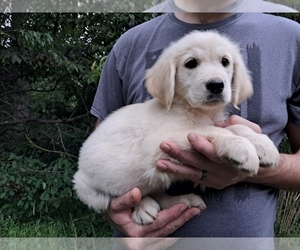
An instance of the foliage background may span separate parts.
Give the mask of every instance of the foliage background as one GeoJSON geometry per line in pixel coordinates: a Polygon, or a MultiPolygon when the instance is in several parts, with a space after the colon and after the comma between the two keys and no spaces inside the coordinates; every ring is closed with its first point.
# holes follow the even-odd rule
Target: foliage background
{"type": "MultiPolygon", "coordinates": [[[[34,0],[2,0],[0,3],[0,13],[8,10],[11,12],[43,12],[41,13],[50,12],[90,12],[94,11],[109,12],[142,12],[150,7],[164,1],[162,0],[70,0],[66,1],[62,0],[48,0],[44,1],[34,0]]],[[[300,10],[300,5],[299,0],[269,0],[269,1],[285,5],[295,9],[300,10]]],[[[250,2],[252,0],[246,0],[250,2]]]]}
{"type": "Polygon", "coordinates": [[[0,217],[5,220],[9,217],[16,221],[23,223],[34,220],[53,220],[72,221],[76,226],[77,234],[86,236],[106,234],[110,232],[107,224],[103,223],[102,217],[90,211],[78,201],[72,189],[71,179],[77,168],[76,164],[79,148],[84,140],[94,128],[96,120],[90,116],[89,112],[97,86],[102,63],[116,40],[125,31],[141,22],[151,19],[152,15],[137,14],[51,13],[47,14],[27,13],[20,13],[6,14],[0,14],[1,26],[0,41],[1,45],[0,64],[0,134],[1,138],[0,157],[0,217]],[[95,234],[94,227],[98,228],[95,234]]]}
{"type": "MultiPolygon", "coordinates": [[[[85,237],[110,236],[111,228],[100,215],[91,211],[77,199],[72,189],[72,177],[77,168],[76,162],[80,146],[94,128],[95,118],[90,116],[89,112],[97,86],[102,64],[115,42],[125,31],[138,24],[153,18],[153,14],[123,13],[1,13],[0,19],[0,146],[0,221],[3,226],[0,232],[0,236],[34,236],[28,230],[26,234],[11,233],[10,229],[16,224],[34,227],[39,231],[38,223],[47,222],[47,228],[67,236],[85,237]],[[52,228],[54,222],[59,222],[59,230],[56,223],[52,228]]],[[[289,202],[281,204],[277,227],[282,235],[290,235],[291,227],[280,222],[300,222],[297,194],[283,193],[281,200],[289,202]]],[[[299,21],[299,14],[290,14],[286,17],[299,21]]],[[[294,228],[292,232],[300,234],[300,228],[294,228]]],[[[282,151],[289,151],[283,146],[282,151]]]]}

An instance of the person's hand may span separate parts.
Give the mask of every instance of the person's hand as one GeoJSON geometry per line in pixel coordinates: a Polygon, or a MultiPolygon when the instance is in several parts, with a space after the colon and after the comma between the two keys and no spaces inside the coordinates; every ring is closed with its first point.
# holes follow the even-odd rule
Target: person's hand
{"type": "Polygon", "coordinates": [[[255,132],[258,133],[262,133],[260,126],[252,122],[241,117],[236,115],[232,115],[227,119],[223,121],[219,121],[214,124],[215,126],[222,127],[224,128],[232,125],[239,124],[244,125],[250,128],[255,132]]]}
{"type": "MultiPolygon", "coordinates": [[[[218,189],[222,189],[228,186],[244,180],[245,176],[240,173],[235,167],[228,163],[224,163],[217,155],[214,145],[204,138],[199,135],[194,133],[189,133],[188,138],[191,145],[195,150],[195,152],[189,152],[182,149],[175,143],[170,141],[165,141],[160,144],[161,150],[183,163],[181,165],[171,161],[162,159],[156,162],[156,166],[158,170],[165,172],[173,173],[179,175],[184,178],[200,184],[218,189]]],[[[234,115],[224,121],[216,122],[215,125],[221,127],[225,127],[236,124],[242,124],[248,126],[257,133],[261,133],[260,127],[256,124],[235,115],[234,115]]]]}
{"type": "Polygon", "coordinates": [[[183,203],[176,204],[168,209],[163,210],[159,212],[158,216],[152,224],[146,225],[141,225],[137,224],[133,221],[131,217],[132,213],[132,208],[136,206],[140,201],[142,197],[141,192],[138,188],[134,188],[134,189],[122,196],[115,198],[111,200],[110,207],[104,215],[105,217],[112,226],[126,236],[135,237],[158,237],[167,236],[172,233],[190,219],[196,215],[200,214],[200,209],[195,207],[189,208],[183,203]]]}

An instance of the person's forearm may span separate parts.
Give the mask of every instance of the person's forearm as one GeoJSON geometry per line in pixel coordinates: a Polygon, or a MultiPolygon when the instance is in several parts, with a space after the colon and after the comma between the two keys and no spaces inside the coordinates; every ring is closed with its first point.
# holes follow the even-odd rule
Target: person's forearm
{"type": "Polygon", "coordinates": [[[254,183],[267,185],[281,190],[292,191],[300,191],[300,151],[296,154],[281,154],[280,164],[275,168],[260,168],[257,176],[249,178],[247,178],[247,181],[254,183]]]}

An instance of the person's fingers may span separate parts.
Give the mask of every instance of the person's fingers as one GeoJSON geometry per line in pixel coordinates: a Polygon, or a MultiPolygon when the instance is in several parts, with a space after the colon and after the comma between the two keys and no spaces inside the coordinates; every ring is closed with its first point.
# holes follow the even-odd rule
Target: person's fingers
{"type": "Polygon", "coordinates": [[[132,208],[139,204],[139,203],[141,200],[142,196],[141,191],[137,188],[135,188],[133,189],[125,194],[125,195],[118,197],[112,199],[110,204],[110,208],[113,212],[117,213],[129,208],[132,208]]]}
{"type": "MultiPolygon", "coordinates": [[[[222,162],[216,154],[216,151],[214,145],[204,138],[199,135],[194,133],[190,133],[187,137],[191,145],[194,150],[189,151],[181,148],[178,144],[170,141],[163,141],[160,145],[161,150],[173,157],[182,163],[182,164],[196,167],[200,169],[204,169],[207,158],[215,162],[220,163],[222,162]]],[[[163,168],[163,164],[159,167],[163,168]]]]}
{"type": "Polygon", "coordinates": [[[187,207],[184,203],[180,203],[173,206],[168,209],[163,210],[159,212],[158,216],[153,223],[146,225],[139,225],[133,222],[131,217],[132,211],[132,207],[136,206],[139,203],[142,196],[140,191],[138,188],[134,188],[134,189],[124,195],[120,197],[114,198],[111,203],[110,208],[104,215],[107,219],[114,227],[125,235],[133,237],[159,237],[166,236],[174,232],[177,228],[181,226],[187,221],[200,212],[200,208],[191,208],[187,209],[187,207]]]}
{"type": "Polygon", "coordinates": [[[199,168],[194,167],[185,165],[181,165],[177,163],[167,160],[158,160],[155,165],[158,170],[165,172],[173,173],[177,175],[180,175],[182,178],[191,180],[192,181],[197,182],[202,178],[203,174],[203,170],[199,168]]]}
{"type": "MultiPolygon", "coordinates": [[[[182,165],[172,161],[162,159],[157,161],[155,164],[157,169],[164,172],[175,173],[173,174],[179,175],[183,178],[188,179],[195,182],[199,182],[203,175],[203,170],[210,170],[206,168],[209,167],[206,163],[209,159],[207,157],[194,151],[195,152],[191,152],[181,149],[176,143],[170,142],[161,142],[161,149],[166,153],[180,161],[182,165]]],[[[197,151],[203,151],[207,154],[212,150],[214,150],[214,146],[203,138],[197,135],[193,134],[189,134],[188,138],[192,146],[197,151]]],[[[209,158],[214,158],[210,152],[209,154],[209,158]]]]}
{"type": "Polygon", "coordinates": [[[262,133],[260,126],[239,116],[235,115],[232,115],[227,119],[223,121],[218,121],[214,123],[215,126],[222,127],[224,128],[230,126],[237,124],[245,125],[246,126],[250,128],[257,133],[262,133]]]}
{"type": "Polygon", "coordinates": [[[217,157],[215,146],[210,142],[206,139],[202,137],[195,133],[191,133],[188,135],[188,139],[192,147],[198,152],[205,156],[212,161],[219,163],[223,163],[222,162],[218,156],[217,157]]]}
{"type": "Polygon", "coordinates": [[[170,156],[176,159],[180,162],[185,165],[197,166],[200,162],[201,165],[201,159],[199,163],[199,159],[200,155],[196,155],[194,150],[190,150],[182,149],[178,144],[171,141],[163,141],[160,145],[160,149],[164,152],[168,154],[170,156]]]}
{"type": "Polygon", "coordinates": [[[195,207],[189,208],[184,204],[183,203],[179,203],[167,209],[160,211],[158,215],[160,215],[156,218],[152,224],[148,225],[147,224],[148,229],[144,229],[148,231],[147,236],[148,237],[164,237],[169,235],[172,233],[184,224],[189,220],[200,213],[200,209],[195,207]]]}
{"type": "Polygon", "coordinates": [[[136,224],[132,221],[132,208],[136,206],[140,201],[142,197],[141,192],[138,188],[134,188],[122,196],[118,197],[112,199],[109,208],[103,215],[107,220],[113,227],[127,236],[133,236],[138,235],[139,231],[140,225],[136,224]]]}

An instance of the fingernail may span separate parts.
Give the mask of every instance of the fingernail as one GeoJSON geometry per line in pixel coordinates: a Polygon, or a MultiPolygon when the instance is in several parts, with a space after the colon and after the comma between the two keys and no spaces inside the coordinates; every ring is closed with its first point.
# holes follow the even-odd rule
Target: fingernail
{"type": "Polygon", "coordinates": [[[171,148],[170,147],[168,144],[164,143],[161,145],[161,149],[165,152],[169,152],[171,148]]]}
{"type": "Polygon", "coordinates": [[[131,201],[135,200],[134,199],[133,193],[134,192],[130,191],[130,197],[129,195],[130,201],[131,201]]]}
{"type": "Polygon", "coordinates": [[[216,121],[214,124],[214,125],[219,127],[225,124],[225,121],[216,121]]]}
{"type": "Polygon", "coordinates": [[[193,217],[200,214],[200,210],[198,211],[194,211],[192,214],[193,217]]]}
{"type": "Polygon", "coordinates": [[[226,121],[224,120],[222,121],[217,121],[213,124],[216,126],[221,127],[225,125],[226,123],[226,121]]]}
{"type": "Polygon", "coordinates": [[[188,136],[188,140],[191,142],[197,141],[196,140],[197,138],[195,134],[194,133],[190,133],[188,136]]]}
{"type": "Polygon", "coordinates": [[[160,162],[156,162],[156,167],[161,170],[167,170],[167,167],[164,163],[160,162]]]}
{"type": "Polygon", "coordinates": [[[188,206],[184,205],[180,207],[179,211],[182,212],[186,210],[188,208],[186,207],[188,206]]]}

